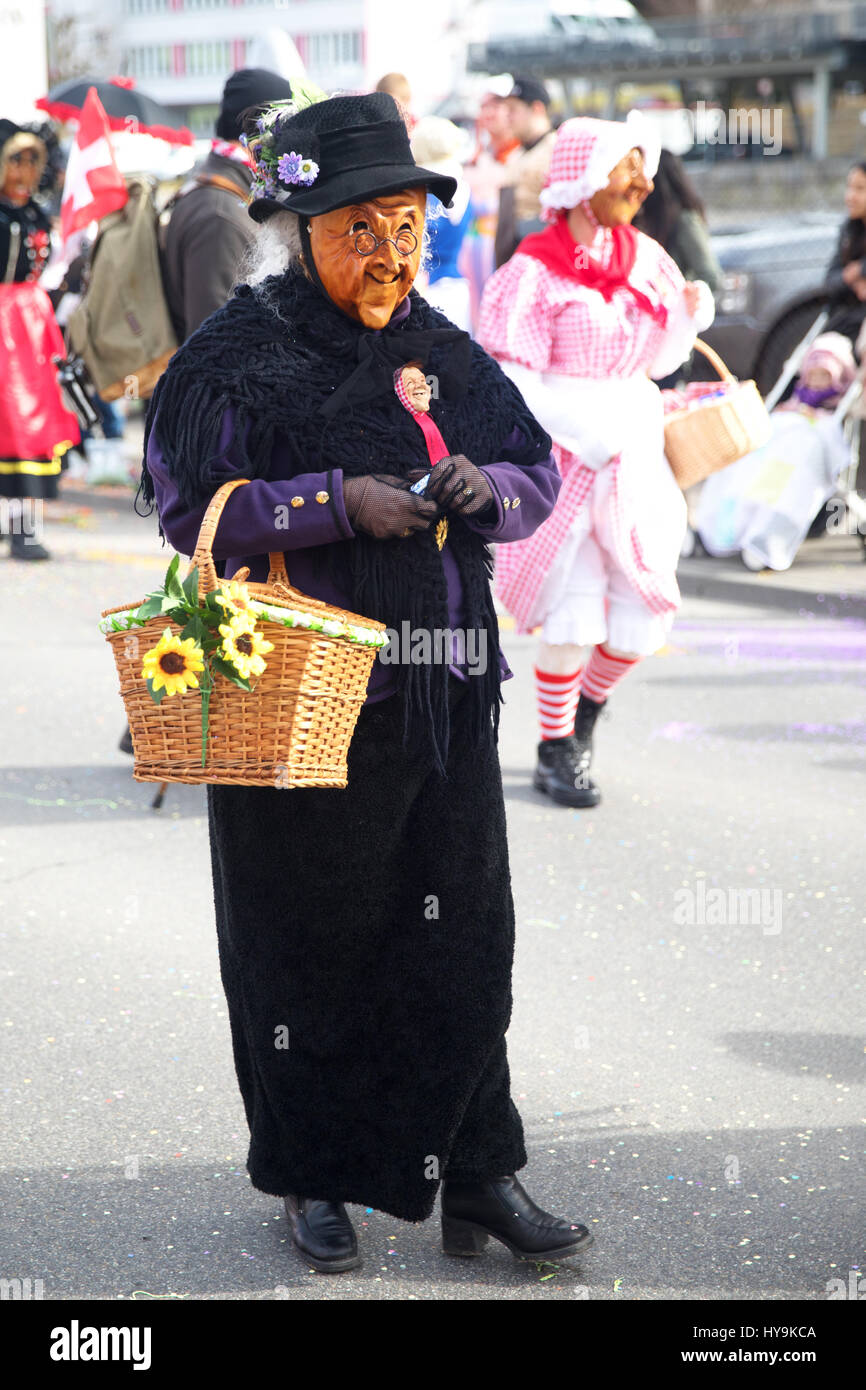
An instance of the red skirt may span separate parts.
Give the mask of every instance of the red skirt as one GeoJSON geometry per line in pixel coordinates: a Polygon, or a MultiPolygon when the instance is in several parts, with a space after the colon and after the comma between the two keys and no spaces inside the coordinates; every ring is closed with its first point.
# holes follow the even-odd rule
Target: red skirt
{"type": "Polygon", "coordinates": [[[64,406],[52,356],[65,354],[63,339],[47,295],[36,283],[0,284],[0,496],[55,498],[58,479],[65,464],[65,453],[81,439],[77,419],[64,406]]]}

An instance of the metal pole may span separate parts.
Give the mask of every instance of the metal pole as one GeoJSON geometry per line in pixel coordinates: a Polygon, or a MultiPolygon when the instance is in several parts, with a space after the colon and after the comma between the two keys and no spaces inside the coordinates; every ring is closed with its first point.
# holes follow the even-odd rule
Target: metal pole
{"type": "Polygon", "coordinates": [[[828,131],[830,96],[830,75],[827,67],[817,67],[813,75],[813,111],[812,134],[812,158],[817,159],[826,159],[828,151],[828,131]]]}

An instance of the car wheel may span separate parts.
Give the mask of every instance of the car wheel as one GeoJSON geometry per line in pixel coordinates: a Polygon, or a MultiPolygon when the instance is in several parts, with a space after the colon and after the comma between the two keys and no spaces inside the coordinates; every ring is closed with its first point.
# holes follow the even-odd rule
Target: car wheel
{"type": "MultiPolygon", "coordinates": [[[[806,302],[784,316],[768,332],[758,359],[755,378],[759,390],[763,396],[767,395],[781,375],[786,360],[804,337],[825,305],[822,300],[806,302]]],[[[787,399],[793,388],[796,376],[783,393],[782,400],[787,399]]]]}

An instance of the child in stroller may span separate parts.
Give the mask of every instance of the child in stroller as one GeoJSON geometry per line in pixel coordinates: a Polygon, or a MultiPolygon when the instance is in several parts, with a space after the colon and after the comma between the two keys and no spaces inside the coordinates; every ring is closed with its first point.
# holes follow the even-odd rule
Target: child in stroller
{"type": "Polygon", "coordinates": [[[771,412],[772,434],[767,444],[705,479],[695,512],[696,531],[709,555],[726,556],[739,552],[749,569],[788,570],[811,525],[836,490],[839,477],[849,465],[850,451],[842,424],[851,409],[857,370],[851,340],[833,331],[816,336],[806,354],[791,398],[771,412]]]}

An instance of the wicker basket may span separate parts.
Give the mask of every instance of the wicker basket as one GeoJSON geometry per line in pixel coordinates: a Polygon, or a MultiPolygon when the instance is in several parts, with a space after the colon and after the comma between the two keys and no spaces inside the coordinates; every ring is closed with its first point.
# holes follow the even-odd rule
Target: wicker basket
{"type": "MultiPolygon", "coordinates": [[[[220,675],[215,676],[210,702],[206,760],[202,767],[201,697],[197,688],[154,702],[142,676],[142,656],[158,642],[166,626],[179,633],[177,625],[160,616],[124,630],[105,632],[116,662],[135,755],[134,776],[137,781],[229,784],[280,787],[347,787],[347,755],[384,625],[311,598],[291,588],[282,553],[272,553],[267,584],[247,584],[250,596],[276,610],[292,610],[283,622],[262,617],[256,624],[275,648],[268,654],[266,669],[249,694],[220,675]],[[304,627],[283,625],[309,616],[343,628],[343,636],[304,627]]],[[[200,596],[214,590],[219,583],[210,549],[219,519],[231,491],[249,481],[241,478],[221,486],[206,511],[189,569],[198,566],[200,596]]],[[[137,609],[137,604],[105,610],[102,619],[137,609]]],[[[234,577],[246,579],[247,569],[234,577]]]]}
{"type": "Polygon", "coordinates": [[[715,351],[698,338],[694,345],[713,365],[725,386],[725,396],[691,408],[674,411],[666,417],[664,427],[666,456],[678,484],[684,490],[767,443],[770,437],[770,418],[755,382],[751,380],[740,382],[733,376],[715,351]]]}

